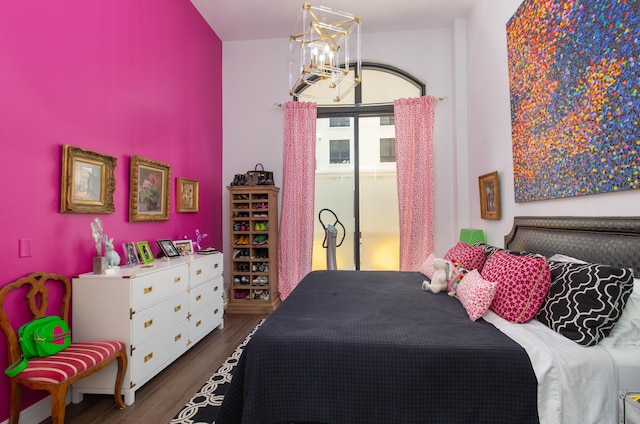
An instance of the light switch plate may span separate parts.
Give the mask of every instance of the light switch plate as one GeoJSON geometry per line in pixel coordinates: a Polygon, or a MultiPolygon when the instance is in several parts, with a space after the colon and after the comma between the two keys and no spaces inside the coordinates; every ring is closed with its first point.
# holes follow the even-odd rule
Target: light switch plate
{"type": "Polygon", "coordinates": [[[32,239],[28,238],[29,239],[19,239],[19,253],[18,251],[19,258],[30,257],[32,256],[32,239]]]}

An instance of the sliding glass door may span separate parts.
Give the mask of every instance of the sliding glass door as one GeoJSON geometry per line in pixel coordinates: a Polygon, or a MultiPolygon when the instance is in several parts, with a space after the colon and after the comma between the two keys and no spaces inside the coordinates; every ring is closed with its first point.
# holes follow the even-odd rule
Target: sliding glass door
{"type": "Polygon", "coordinates": [[[336,250],[337,268],[341,270],[399,270],[399,233],[397,187],[395,153],[395,131],[393,117],[393,100],[399,98],[418,97],[424,94],[424,85],[411,76],[396,69],[381,65],[363,64],[363,82],[348,96],[338,104],[318,104],[318,113],[316,145],[316,169],[315,208],[316,220],[313,251],[313,270],[326,269],[327,265],[325,242],[325,232],[320,218],[325,226],[336,224],[334,213],[346,231],[339,225],[338,242],[344,237],[344,241],[336,250]]]}

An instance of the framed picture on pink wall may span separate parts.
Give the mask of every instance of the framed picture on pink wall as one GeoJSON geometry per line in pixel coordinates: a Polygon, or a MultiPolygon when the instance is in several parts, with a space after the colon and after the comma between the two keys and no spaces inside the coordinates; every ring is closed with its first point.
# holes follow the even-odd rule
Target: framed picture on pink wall
{"type": "Polygon", "coordinates": [[[178,212],[198,212],[199,194],[199,181],[179,177],[176,180],[177,193],[176,210],[178,212]]]}
{"type": "Polygon", "coordinates": [[[171,167],[168,164],[136,156],[132,156],[130,170],[130,187],[129,218],[130,222],[151,221],[164,221],[169,220],[169,212],[171,167]]]}
{"type": "Polygon", "coordinates": [[[62,169],[60,213],[78,213],[109,214],[115,211],[113,197],[115,186],[114,169],[116,165],[117,158],[65,144],[62,147],[62,169]]]}

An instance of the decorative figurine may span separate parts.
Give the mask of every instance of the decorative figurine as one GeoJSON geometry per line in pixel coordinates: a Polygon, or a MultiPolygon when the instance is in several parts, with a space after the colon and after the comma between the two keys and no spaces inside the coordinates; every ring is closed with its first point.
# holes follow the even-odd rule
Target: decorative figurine
{"type": "Polygon", "coordinates": [[[106,233],[103,237],[105,248],[105,255],[108,266],[112,267],[119,266],[121,259],[120,255],[115,251],[113,244],[113,238],[108,239],[106,233]]]}
{"type": "Polygon", "coordinates": [[[93,258],[93,274],[102,274],[107,267],[107,262],[106,258],[102,256],[103,230],[103,226],[101,221],[99,218],[95,218],[91,223],[92,232],[92,236],[94,240],[95,244],[96,252],[97,256],[93,258]]]}
{"type": "MultiPolygon", "coordinates": [[[[196,252],[201,249],[202,249],[201,244],[202,240],[207,237],[208,237],[208,234],[204,233],[200,233],[199,229],[195,230],[196,239],[197,240],[193,241],[194,252],[196,252]]],[[[184,239],[189,240],[188,236],[184,236],[184,239]]]]}
{"type": "Polygon", "coordinates": [[[102,256],[103,229],[102,221],[98,218],[96,218],[91,222],[92,234],[93,238],[95,242],[96,251],[96,255],[100,257],[102,256]]]}

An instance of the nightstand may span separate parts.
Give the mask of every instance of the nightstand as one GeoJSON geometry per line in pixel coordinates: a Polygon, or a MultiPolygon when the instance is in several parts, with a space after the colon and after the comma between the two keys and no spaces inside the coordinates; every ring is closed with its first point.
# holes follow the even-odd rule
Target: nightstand
{"type": "Polygon", "coordinates": [[[626,392],[620,393],[619,400],[619,424],[640,424],[640,402],[634,399],[636,396],[640,395],[640,393],[632,392],[626,392]]]}

